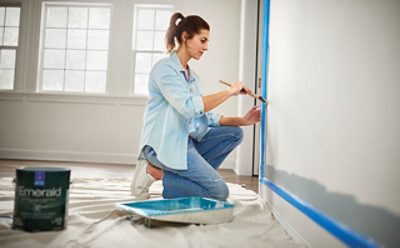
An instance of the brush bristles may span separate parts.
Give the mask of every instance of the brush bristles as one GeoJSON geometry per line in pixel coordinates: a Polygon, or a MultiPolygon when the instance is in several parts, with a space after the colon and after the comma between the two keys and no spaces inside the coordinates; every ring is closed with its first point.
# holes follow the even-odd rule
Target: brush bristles
{"type": "Polygon", "coordinates": [[[266,103],[267,103],[265,99],[263,97],[259,96],[258,99],[263,102],[266,103]]]}

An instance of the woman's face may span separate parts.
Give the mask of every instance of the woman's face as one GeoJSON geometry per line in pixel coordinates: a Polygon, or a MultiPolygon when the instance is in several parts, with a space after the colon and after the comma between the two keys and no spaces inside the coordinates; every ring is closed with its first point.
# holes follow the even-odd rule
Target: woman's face
{"type": "Polygon", "coordinates": [[[199,33],[194,35],[193,38],[185,40],[185,49],[189,56],[194,59],[199,60],[200,58],[207,49],[208,51],[208,46],[209,38],[208,40],[209,35],[209,31],[205,29],[201,29],[199,33]]]}

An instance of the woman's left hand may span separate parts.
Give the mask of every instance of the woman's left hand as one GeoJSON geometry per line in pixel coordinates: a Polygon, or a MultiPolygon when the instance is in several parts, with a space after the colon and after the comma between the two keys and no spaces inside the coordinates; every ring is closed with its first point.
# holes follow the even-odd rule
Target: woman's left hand
{"type": "Polygon", "coordinates": [[[242,118],[243,124],[242,124],[243,126],[248,125],[253,125],[260,121],[260,110],[258,106],[253,106],[242,118]]]}

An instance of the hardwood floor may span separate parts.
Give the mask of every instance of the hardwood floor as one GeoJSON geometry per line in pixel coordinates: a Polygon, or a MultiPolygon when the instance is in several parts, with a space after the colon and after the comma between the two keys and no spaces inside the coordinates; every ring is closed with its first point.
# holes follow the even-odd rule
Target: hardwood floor
{"type": "MultiPolygon", "coordinates": [[[[131,175],[134,167],[133,165],[110,164],[94,163],[72,162],[48,161],[22,160],[8,160],[0,159],[0,177],[15,177],[15,169],[23,166],[54,167],[62,167],[71,169],[71,175],[75,177],[82,177],[94,174],[98,176],[122,176],[131,175]]],[[[227,183],[228,182],[239,184],[248,189],[258,192],[258,177],[252,176],[242,176],[236,175],[234,171],[230,169],[222,169],[218,171],[227,183]]]]}

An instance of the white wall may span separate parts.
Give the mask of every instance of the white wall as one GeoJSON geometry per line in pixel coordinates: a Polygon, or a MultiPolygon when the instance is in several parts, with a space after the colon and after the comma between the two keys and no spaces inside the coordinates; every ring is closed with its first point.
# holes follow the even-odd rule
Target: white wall
{"type": "MultiPolygon", "coordinates": [[[[225,89],[225,86],[219,84],[218,79],[233,81],[238,78],[240,0],[225,0],[185,1],[181,0],[159,1],[134,1],[130,0],[104,1],[113,3],[113,12],[118,18],[113,24],[112,36],[110,44],[109,71],[110,94],[103,96],[78,96],[36,93],[36,81],[41,1],[23,1],[20,48],[17,63],[21,64],[17,75],[16,92],[0,92],[0,158],[18,158],[33,159],[122,163],[134,163],[139,147],[139,139],[146,98],[129,96],[128,93],[131,70],[131,39],[133,3],[159,3],[174,4],[177,11],[182,11],[184,15],[197,14],[205,18],[211,26],[209,50],[199,62],[193,61],[192,67],[201,76],[203,93],[206,94],[225,89]]],[[[237,115],[237,99],[231,99],[216,110],[226,115],[237,115]]],[[[224,167],[233,168],[237,154],[232,154],[224,164],[224,167]]]]}
{"type": "MultiPolygon", "coordinates": [[[[269,92],[271,103],[268,109],[267,160],[271,179],[291,192],[364,235],[371,237],[390,247],[399,246],[400,240],[393,236],[400,224],[400,200],[398,196],[400,168],[400,39],[400,1],[356,0],[345,1],[325,0],[281,0],[271,2],[269,92]]],[[[337,246],[321,230],[310,232],[312,224],[303,220],[302,214],[293,214],[293,209],[286,203],[281,203],[279,198],[263,187],[263,193],[281,215],[292,226],[312,245],[319,247],[337,246]]]]}

